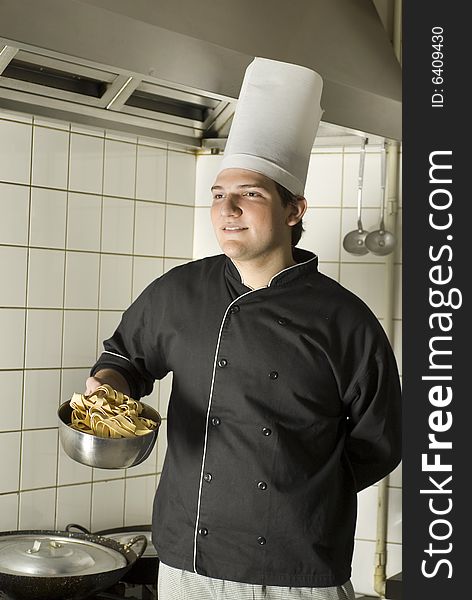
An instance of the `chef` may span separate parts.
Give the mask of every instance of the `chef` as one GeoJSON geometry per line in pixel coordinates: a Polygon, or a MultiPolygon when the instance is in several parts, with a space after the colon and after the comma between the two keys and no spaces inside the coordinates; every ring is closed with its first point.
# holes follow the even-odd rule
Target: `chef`
{"type": "Polygon", "coordinates": [[[87,394],[105,382],[137,399],[152,392],[154,381],[174,372],[167,422],[168,448],[153,508],[153,540],[160,558],[159,595],[165,600],[287,599],[352,600],[354,595],[350,581],[358,492],[387,475],[400,461],[400,386],[394,355],[381,326],[367,306],[356,296],[318,271],[316,254],[297,248],[307,203],[303,195],[309,159],[320,118],[321,76],[307,68],[256,57],[246,72],[221,167],[212,188],[211,220],[223,254],[176,267],[150,284],[127,310],[87,379],[87,394]]]}

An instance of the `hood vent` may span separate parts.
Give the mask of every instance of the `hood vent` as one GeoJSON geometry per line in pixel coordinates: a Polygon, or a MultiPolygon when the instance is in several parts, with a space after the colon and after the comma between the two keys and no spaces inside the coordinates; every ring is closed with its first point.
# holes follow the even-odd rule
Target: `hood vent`
{"type": "Polygon", "coordinates": [[[204,122],[207,116],[208,111],[206,107],[188,103],[177,100],[172,100],[163,96],[158,95],[154,95],[150,92],[136,90],[125,102],[125,107],[133,107],[146,111],[150,111],[156,113],[163,113],[188,119],[204,122]]]}
{"type": "Polygon", "coordinates": [[[11,110],[20,110],[54,118],[60,118],[98,127],[112,128],[157,138],[190,148],[200,147],[202,138],[218,136],[215,126],[219,119],[225,122],[231,117],[234,107],[229,101],[218,99],[153,81],[147,81],[116,69],[112,72],[63,57],[42,54],[5,45],[0,52],[0,105],[11,110]]]}
{"type": "MultiPolygon", "coordinates": [[[[375,7],[371,0],[294,0],[293,6],[285,0],[271,0],[269,16],[263,3],[251,3],[249,19],[247,3],[230,0],[178,0],[101,0],[3,0],[0,4],[0,107],[156,138],[196,150],[219,138],[224,144],[246,67],[256,55],[300,64],[317,70],[323,77],[323,122],[343,131],[355,131],[401,140],[401,69],[375,7]]],[[[376,0],[391,5],[395,0],[376,0]]]]}
{"type": "Polygon", "coordinates": [[[20,60],[13,59],[6,67],[3,72],[3,78],[15,80],[64,91],[72,92],[83,95],[98,98],[102,97],[107,87],[106,83],[98,80],[74,74],[67,71],[47,67],[20,60]]]}
{"type": "Polygon", "coordinates": [[[210,111],[219,105],[219,101],[187,94],[180,93],[177,98],[175,91],[167,90],[163,87],[141,82],[130,76],[118,90],[120,79],[118,75],[92,69],[80,68],[76,65],[58,60],[49,59],[20,50],[4,69],[0,81],[0,85],[18,89],[22,87],[41,94],[39,86],[43,87],[42,93],[51,94],[51,89],[75,93],[75,98],[59,93],[53,95],[76,101],[80,95],[103,100],[107,91],[117,88],[117,93],[105,108],[118,107],[117,96],[121,95],[120,106],[133,107],[149,113],[160,113],[204,123],[210,111]],[[22,81],[26,85],[19,86],[8,80],[22,81]],[[138,82],[137,87],[130,84],[134,81],[138,82]],[[128,98],[124,95],[125,87],[128,98]]]}

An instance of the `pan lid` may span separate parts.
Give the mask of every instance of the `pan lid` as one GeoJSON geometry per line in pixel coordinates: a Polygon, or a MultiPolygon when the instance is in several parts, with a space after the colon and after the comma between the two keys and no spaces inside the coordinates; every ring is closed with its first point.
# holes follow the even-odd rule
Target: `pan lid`
{"type": "Polygon", "coordinates": [[[0,535],[0,572],[15,575],[38,577],[61,577],[66,576],[96,574],[114,570],[127,566],[127,559],[123,554],[111,547],[84,539],[46,533],[36,532],[25,534],[12,532],[7,535],[0,535]]]}

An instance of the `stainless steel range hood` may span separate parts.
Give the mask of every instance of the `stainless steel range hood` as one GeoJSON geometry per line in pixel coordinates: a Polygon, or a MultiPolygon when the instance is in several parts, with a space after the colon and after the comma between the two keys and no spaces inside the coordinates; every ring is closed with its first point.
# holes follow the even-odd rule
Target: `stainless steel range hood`
{"type": "Polygon", "coordinates": [[[255,55],[298,63],[316,69],[325,78],[322,105],[324,109],[323,122],[394,139],[401,139],[401,69],[374,5],[368,0],[263,0],[257,2],[226,0],[132,0],[0,0],[0,106],[7,108],[150,136],[192,148],[202,147],[205,139],[225,138],[245,69],[255,55]]]}

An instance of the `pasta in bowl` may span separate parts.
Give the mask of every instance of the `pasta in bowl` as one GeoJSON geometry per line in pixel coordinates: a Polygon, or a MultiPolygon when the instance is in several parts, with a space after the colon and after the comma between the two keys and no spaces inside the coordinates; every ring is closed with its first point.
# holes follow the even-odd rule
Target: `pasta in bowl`
{"type": "Polygon", "coordinates": [[[107,385],[101,385],[92,395],[73,394],[71,400],[63,403],[58,410],[60,440],[65,453],[76,462],[97,468],[112,469],[127,468],[138,465],[148,457],[155,444],[161,420],[159,413],[150,406],[132,399],[107,385]]]}

